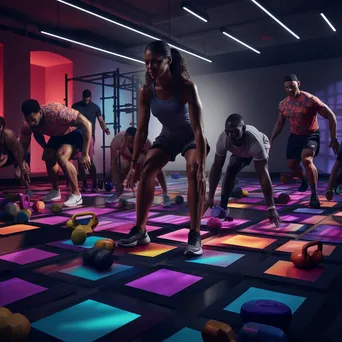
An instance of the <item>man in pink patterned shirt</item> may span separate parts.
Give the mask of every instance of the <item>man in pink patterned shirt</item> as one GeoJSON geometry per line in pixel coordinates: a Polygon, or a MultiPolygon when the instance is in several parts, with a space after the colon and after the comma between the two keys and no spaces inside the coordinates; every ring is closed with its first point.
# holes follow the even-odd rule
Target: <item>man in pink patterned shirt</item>
{"type": "Polygon", "coordinates": [[[47,202],[60,200],[61,196],[58,179],[58,164],[64,172],[68,180],[72,190],[70,197],[63,205],[70,207],[82,204],[82,197],[78,187],[77,172],[74,166],[70,161],[71,156],[78,152],[82,152],[80,159],[81,165],[87,170],[90,166],[89,149],[92,131],[91,124],[82,114],[75,110],[58,103],[49,103],[42,106],[35,99],[28,99],[22,105],[22,111],[26,119],[22,124],[20,140],[25,152],[29,149],[32,133],[40,133],[51,137],[49,140],[43,154],[43,159],[46,163],[47,171],[52,183],[52,190],[41,199],[47,202]]]}

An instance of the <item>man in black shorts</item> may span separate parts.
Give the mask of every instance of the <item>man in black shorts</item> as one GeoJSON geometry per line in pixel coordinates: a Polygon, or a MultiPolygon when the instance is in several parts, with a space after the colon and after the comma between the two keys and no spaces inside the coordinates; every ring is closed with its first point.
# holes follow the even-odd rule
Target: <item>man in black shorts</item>
{"type": "Polygon", "coordinates": [[[279,115],[270,140],[271,146],[273,145],[275,138],[279,135],[283,128],[287,119],[289,120],[291,132],[288,141],[286,155],[289,169],[293,172],[295,176],[299,177],[302,181],[298,191],[305,192],[310,184],[311,192],[310,207],[315,208],[320,208],[320,202],[317,195],[318,172],[313,162],[314,157],[318,155],[320,148],[320,134],[317,116],[318,113],[329,121],[329,125],[331,136],[331,140],[329,146],[337,153],[339,146],[336,136],[336,117],[329,107],[318,98],[307,92],[299,90],[300,83],[296,75],[292,74],[284,77],[284,84],[288,97],[281,101],[279,105],[279,115]],[[303,171],[300,165],[301,161],[306,171],[307,181],[304,176],[303,171]]]}
{"type": "Polygon", "coordinates": [[[46,163],[47,171],[52,183],[52,189],[42,200],[47,202],[60,200],[61,196],[58,179],[59,165],[64,172],[68,180],[72,190],[70,197],[63,205],[70,207],[82,204],[82,197],[79,191],[77,179],[77,173],[75,167],[70,161],[71,156],[80,151],[82,154],[80,158],[81,165],[87,170],[90,166],[90,158],[88,154],[91,137],[91,123],[82,114],[75,110],[58,103],[50,103],[40,106],[37,100],[30,99],[25,101],[22,105],[22,111],[25,117],[25,120],[22,125],[20,140],[26,154],[29,147],[32,133],[40,133],[51,137],[50,138],[44,151],[43,159],[46,163]]]}
{"type": "Polygon", "coordinates": [[[225,163],[226,157],[228,151],[232,153],[224,178],[222,187],[220,207],[226,211],[226,218],[228,215],[227,206],[232,191],[235,185],[236,177],[240,171],[254,160],[254,165],[268,208],[269,221],[279,228],[280,223],[280,219],[275,207],[273,188],[268,169],[268,159],[270,146],[269,141],[266,135],[253,126],[249,125],[245,125],[242,116],[235,113],[228,117],[225,124],[225,130],[220,135],[217,142],[216,147],[215,159],[210,171],[209,182],[209,195],[204,207],[203,214],[208,208],[213,206],[216,189],[221,177],[222,169],[225,163]]]}
{"type": "MultiPolygon", "coordinates": [[[[93,161],[95,142],[95,136],[96,118],[98,119],[100,126],[104,132],[108,135],[110,134],[110,130],[108,129],[101,113],[101,111],[98,105],[91,101],[91,91],[87,89],[82,92],[82,100],[74,104],[73,104],[72,108],[78,111],[83,115],[91,122],[92,126],[92,136],[90,144],[89,153],[91,160],[91,165],[89,171],[92,181],[92,192],[97,192],[97,185],[96,178],[97,172],[96,167],[93,161]]],[[[88,189],[85,170],[79,162],[79,171],[80,177],[82,181],[82,187],[81,191],[87,191],[88,189]]]]}

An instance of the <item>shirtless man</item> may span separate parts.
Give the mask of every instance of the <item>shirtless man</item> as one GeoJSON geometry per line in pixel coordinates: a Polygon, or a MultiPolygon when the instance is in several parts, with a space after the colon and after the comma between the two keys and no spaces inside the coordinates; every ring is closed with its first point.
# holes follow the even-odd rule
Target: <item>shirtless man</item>
{"type": "Polygon", "coordinates": [[[24,157],[24,151],[20,143],[18,138],[15,133],[11,130],[5,127],[6,125],[4,117],[0,117],[0,169],[11,165],[15,166],[15,172],[14,174],[17,179],[21,179],[25,186],[27,194],[31,194],[32,193],[29,186],[30,179],[29,174],[29,167],[24,157]]]}
{"type": "Polygon", "coordinates": [[[229,199],[232,191],[235,185],[236,178],[239,172],[253,161],[257,176],[267,204],[270,222],[279,227],[280,223],[280,219],[275,207],[273,188],[268,169],[268,161],[270,146],[267,136],[251,125],[245,125],[243,118],[238,114],[232,114],[227,119],[225,125],[225,130],[220,135],[217,141],[215,159],[210,171],[209,182],[209,195],[204,207],[203,213],[214,204],[214,197],[218,183],[220,181],[222,169],[225,163],[227,151],[232,152],[223,183],[221,197],[220,207],[226,211],[226,218],[228,215],[227,208],[229,199]]]}
{"type": "Polygon", "coordinates": [[[61,194],[59,188],[58,174],[60,166],[67,178],[71,187],[72,192],[68,200],[63,204],[68,207],[73,207],[82,204],[83,202],[78,186],[76,169],[69,159],[80,150],[82,153],[79,161],[86,170],[90,167],[91,161],[88,153],[92,132],[91,123],[78,111],[58,103],[49,103],[42,106],[35,99],[28,99],[22,105],[22,109],[25,119],[22,125],[21,134],[21,143],[25,153],[28,149],[30,144],[32,133],[40,133],[51,137],[50,138],[44,151],[43,159],[46,163],[47,171],[52,183],[52,189],[42,200],[48,202],[61,200],[61,194]]]}
{"type": "MultiPolygon", "coordinates": [[[[128,177],[132,160],[134,139],[136,134],[137,129],[133,127],[129,127],[127,130],[119,133],[114,137],[111,143],[111,165],[110,176],[117,192],[106,202],[110,203],[114,202],[122,193],[124,189],[123,181],[128,177]]],[[[167,186],[164,172],[161,170],[157,176],[157,179],[163,191],[163,207],[171,207],[172,202],[167,192],[167,186]]],[[[147,153],[151,146],[151,142],[147,139],[144,147],[138,159],[137,166],[137,172],[135,172],[135,182],[139,182],[142,167],[147,153]]]]}

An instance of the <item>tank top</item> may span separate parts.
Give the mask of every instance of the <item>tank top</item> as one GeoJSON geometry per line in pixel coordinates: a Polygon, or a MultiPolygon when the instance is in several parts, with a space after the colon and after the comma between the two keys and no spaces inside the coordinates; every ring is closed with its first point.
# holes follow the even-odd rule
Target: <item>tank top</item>
{"type": "Polygon", "coordinates": [[[163,100],[159,99],[156,93],[155,88],[155,84],[153,81],[152,86],[152,93],[150,103],[151,111],[153,115],[157,118],[162,125],[162,130],[161,134],[166,135],[180,136],[185,137],[189,137],[194,135],[191,123],[189,114],[188,105],[183,103],[179,92],[175,90],[173,97],[167,100],[163,100]]]}

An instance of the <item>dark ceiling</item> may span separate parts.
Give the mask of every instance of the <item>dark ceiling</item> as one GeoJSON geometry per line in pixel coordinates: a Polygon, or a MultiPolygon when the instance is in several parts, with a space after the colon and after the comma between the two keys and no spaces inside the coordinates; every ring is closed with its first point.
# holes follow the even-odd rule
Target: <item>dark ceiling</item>
{"type": "MultiPolygon", "coordinates": [[[[300,37],[299,41],[273,20],[250,0],[188,0],[187,3],[208,15],[210,20],[206,23],[199,20],[181,8],[181,0],[92,0],[84,1],[64,0],[86,8],[139,29],[154,36],[159,37],[212,60],[211,64],[193,57],[187,56],[188,60],[198,72],[207,72],[255,67],[324,58],[342,56],[342,41],[338,34],[342,27],[342,0],[274,0],[257,0],[300,37]],[[219,29],[224,26],[232,35],[261,52],[259,55],[223,35],[219,29]],[[324,13],[338,30],[335,34],[320,16],[320,11],[324,13]]],[[[54,0],[0,0],[0,28],[18,29],[40,35],[39,28],[44,27],[61,32],[66,36],[90,44],[143,60],[143,48],[151,39],[83,12],[54,0]]]]}

